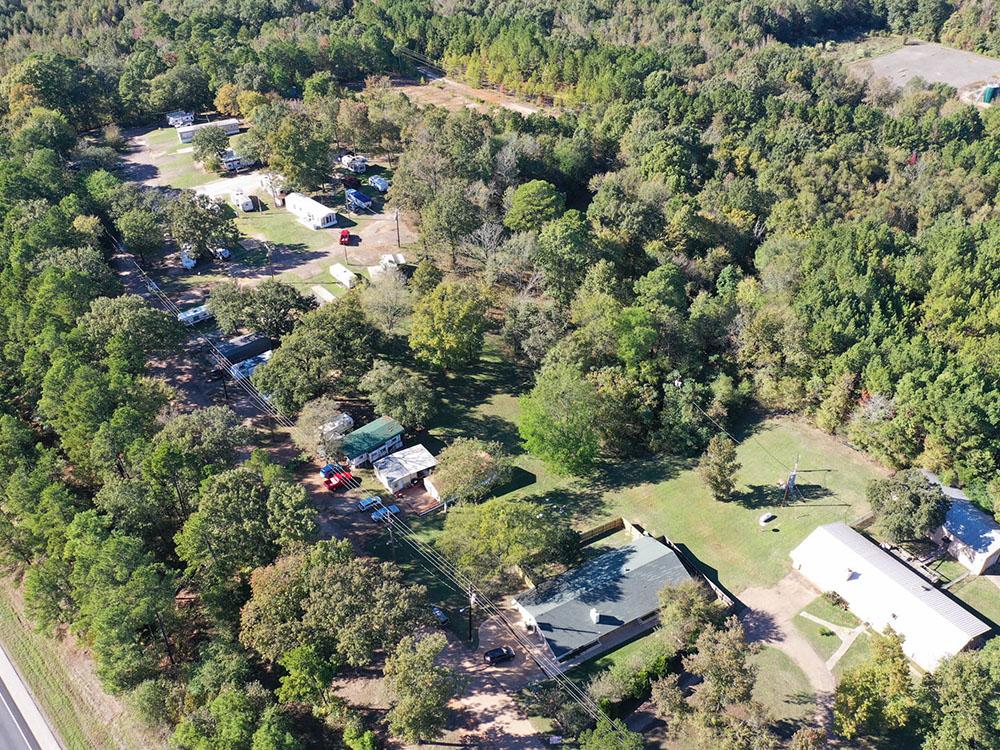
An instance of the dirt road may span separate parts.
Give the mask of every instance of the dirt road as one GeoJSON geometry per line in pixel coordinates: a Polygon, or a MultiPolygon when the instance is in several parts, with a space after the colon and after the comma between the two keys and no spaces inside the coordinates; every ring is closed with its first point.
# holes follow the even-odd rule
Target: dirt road
{"type": "Polygon", "coordinates": [[[739,600],[748,608],[740,615],[748,641],[766,643],[780,650],[795,662],[804,673],[816,695],[817,709],[817,720],[825,726],[830,726],[832,722],[832,698],[836,686],[834,677],[823,660],[793,626],[792,619],[817,597],[817,593],[799,573],[791,572],[771,588],[750,588],[738,595],[739,600]]]}

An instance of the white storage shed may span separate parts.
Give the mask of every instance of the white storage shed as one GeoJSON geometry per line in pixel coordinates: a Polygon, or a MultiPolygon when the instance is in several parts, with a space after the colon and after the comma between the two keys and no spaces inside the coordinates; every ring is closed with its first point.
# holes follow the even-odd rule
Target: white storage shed
{"type": "Polygon", "coordinates": [[[903,649],[907,656],[926,671],[933,671],[941,660],[978,643],[991,627],[938,589],[898,559],[843,523],[832,523],[817,528],[790,553],[794,566],[822,592],[834,592],[844,599],[854,614],[879,632],[891,628],[903,638],[903,649]]]}
{"type": "Polygon", "coordinates": [[[350,289],[358,284],[360,277],[345,266],[338,262],[330,266],[330,273],[333,278],[347,288],[350,289]]]}

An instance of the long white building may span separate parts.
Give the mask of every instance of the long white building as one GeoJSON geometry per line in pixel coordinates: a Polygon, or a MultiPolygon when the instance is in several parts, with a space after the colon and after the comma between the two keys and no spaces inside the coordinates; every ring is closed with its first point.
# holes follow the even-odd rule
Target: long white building
{"type": "Polygon", "coordinates": [[[285,208],[297,218],[299,222],[311,229],[317,230],[336,226],[338,221],[336,212],[318,201],[301,193],[294,192],[285,196],[285,208]]]}
{"type": "Polygon", "coordinates": [[[790,553],[794,567],[823,592],[833,591],[843,598],[856,616],[877,631],[883,632],[890,627],[903,638],[903,649],[907,656],[923,669],[931,671],[945,658],[977,644],[991,629],[989,625],[940,591],[899,560],[867,539],[844,523],[832,523],[816,529],[790,553]]]}

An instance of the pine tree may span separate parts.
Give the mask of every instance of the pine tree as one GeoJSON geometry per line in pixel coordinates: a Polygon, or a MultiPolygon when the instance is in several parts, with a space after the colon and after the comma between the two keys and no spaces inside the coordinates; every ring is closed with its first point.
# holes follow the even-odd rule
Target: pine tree
{"type": "Polygon", "coordinates": [[[721,501],[731,500],[735,490],[735,476],[742,466],[738,462],[735,444],[727,435],[716,435],[711,439],[707,448],[701,459],[698,469],[701,476],[708,485],[714,498],[721,501]]]}

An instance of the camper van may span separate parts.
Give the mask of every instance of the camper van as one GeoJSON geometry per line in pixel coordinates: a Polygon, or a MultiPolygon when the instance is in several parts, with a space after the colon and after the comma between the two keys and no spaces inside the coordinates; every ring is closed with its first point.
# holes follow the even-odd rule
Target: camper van
{"type": "Polygon", "coordinates": [[[271,357],[273,351],[269,350],[261,354],[230,366],[230,375],[235,380],[239,380],[249,378],[258,367],[266,363],[271,357]]]}
{"type": "Polygon", "coordinates": [[[177,316],[178,321],[186,326],[192,326],[209,319],[214,316],[208,305],[200,305],[181,312],[177,316]]]}
{"type": "Polygon", "coordinates": [[[285,200],[285,206],[299,221],[310,229],[318,230],[336,226],[338,222],[336,212],[319,202],[301,193],[289,193],[285,200]]]}
{"type": "Polygon", "coordinates": [[[367,171],[368,165],[367,158],[363,156],[358,156],[351,154],[346,154],[340,158],[342,166],[357,174],[362,174],[367,171]]]}
{"type": "Polygon", "coordinates": [[[234,207],[238,210],[245,212],[253,212],[256,208],[253,197],[241,191],[236,191],[231,196],[231,200],[234,207]]]}
{"type": "Polygon", "coordinates": [[[335,263],[330,268],[331,275],[337,281],[347,288],[350,289],[357,285],[360,279],[358,275],[339,263],[335,263]]]}

